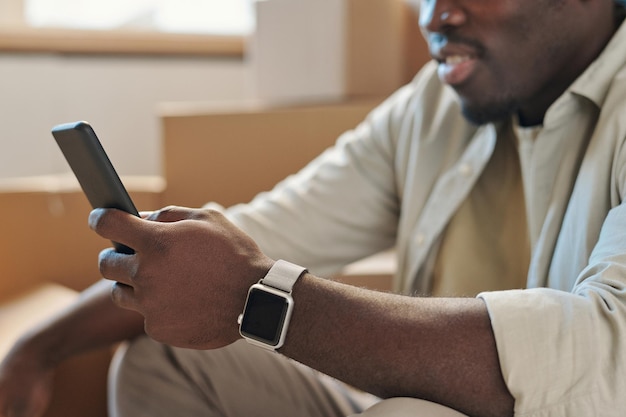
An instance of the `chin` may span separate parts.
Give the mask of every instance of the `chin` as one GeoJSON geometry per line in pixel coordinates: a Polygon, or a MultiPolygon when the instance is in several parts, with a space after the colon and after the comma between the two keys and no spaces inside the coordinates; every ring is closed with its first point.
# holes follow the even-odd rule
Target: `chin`
{"type": "Polygon", "coordinates": [[[471,105],[463,102],[461,108],[463,116],[471,123],[475,125],[483,125],[489,123],[505,120],[511,117],[517,110],[517,106],[513,103],[506,103],[483,105],[471,105]]]}

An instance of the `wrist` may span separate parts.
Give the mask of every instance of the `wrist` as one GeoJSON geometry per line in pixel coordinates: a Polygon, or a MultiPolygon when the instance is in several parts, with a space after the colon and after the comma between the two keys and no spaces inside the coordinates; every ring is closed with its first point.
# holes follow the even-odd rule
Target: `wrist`
{"type": "Polygon", "coordinates": [[[275,262],[268,272],[260,281],[249,288],[243,312],[238,319],[240,335],[251,344],[271,350],[278,350],[285,342],[294,303],[291,293],[292,289],[298,279],[306,272],[306,268],[284,261],[280,260],[275,262]]]}

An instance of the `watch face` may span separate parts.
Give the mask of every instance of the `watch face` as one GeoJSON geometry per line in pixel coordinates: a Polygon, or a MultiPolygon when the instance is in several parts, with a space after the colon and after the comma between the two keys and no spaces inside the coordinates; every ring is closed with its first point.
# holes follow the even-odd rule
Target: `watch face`
{"type": "Polygon", "coordinates": [[[253,286],[250,291],[248,297],[240,328],[242,335],[259,341],[274,346],[278,345],[280,341],[282,328],[290,306],[290,300],[284,295],[279,295],[264,289],[256,288],[253,286]]]}

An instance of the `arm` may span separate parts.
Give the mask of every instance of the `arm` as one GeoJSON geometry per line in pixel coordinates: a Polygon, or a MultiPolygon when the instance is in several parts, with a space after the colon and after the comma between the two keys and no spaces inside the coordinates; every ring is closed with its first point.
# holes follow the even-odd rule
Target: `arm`
{"type": "MultiPolygon", "coordinates": [[[[474,299],[446,300],[414,298],[368,291],[327,281],[307,273],[294,287],[295,311],[284,354],[352,384],[384,396],[402,395],[427,398],[472,414],[501,416],[511,414],[513,402],[502,380],[487,311],[482,301],[474,299]]],[[[146,331],[153,339],[176,346],[199,349],[218,348],[240,339],[235,319],[242,310],[248,288],[266,274],[273,261],[262,253],[252,240],[216,211],[167,208],[157,215],[158,222],[148,222],[115,210],[95,210],[90,218],[90,226],[104,237],[135,247],[136,255],[123,255],[110,250],[102,253],[100,264],[102,274],[121,283],[114,288],[113,299],[120,306],[138,311],[145,317],[146,331]]]]}
{"type": "Polygon", "coordinates": [[[364,290],[317,278],[309,274],[302,277],[294,289],[295,309],[283,353],[314,368],[381,397],[418,397],[449,406],[469,415],[494,416],[512,415],[513,400],[502,380],[495,343],[485,304],[479,299],[454,299],[406,297],[364,290]]]}
{"type": "Polygon", "coordinates": [[[25,346],[30,346],[44,356],[47,364],[55,366],[67,358],[137,336],[143,332],[143,318],[134,312],[118,308],[111,300],[111,281],[101,280],[83,292],[74,304],[56,316],[41,324],[24,335],[19,343],[25,346]]]}
{"type": "Polygon", "coordinates": [[[323,276],[332,276],[350,263],[389,248],[395,244],[400,210],[394,163],[395,145],[392,135],[391,109],[395,108],[397,100],[404,106],[405,101],[392,97],[376,109],[357,127],[342,134],[334,145],[309,163],[298,172],[286,178],[270,190],[259,194],[251,202],[230,207],[225,212],[225,216],[252,237],[267,255],[274,258],[281,258],[306,266],[310,271],[323,276]]]}
{"type": "Polygon", "coordinates": [[[484,293],[480,295],[488,306],[500,356],[504,378],[509,389],[516,400],[516,411],[523,415],[541,416],[545,415],[566,416],[608,415],[626,408],[626,400],[623,394],[626,389],[626,241],[623,236],[626,225],[626,205],[614,207],[606,218],[598,240],[589,259],[589,264],[580,274],[572,292],[541,288],[484,293]]]}
{"type": "Polygon", "coordinates": [[[32,417],[42,415],[48,405],[50,398],[54,371],[57,365],[64,360],[84,352],[111,344],[137,335],[143,331],[143,318],[134,312],[118,308],[111,302],[110,291],[111,283],[103,280],[85,291],[72,306],[24,334],[0,364],[0,416],[32,417]]]}

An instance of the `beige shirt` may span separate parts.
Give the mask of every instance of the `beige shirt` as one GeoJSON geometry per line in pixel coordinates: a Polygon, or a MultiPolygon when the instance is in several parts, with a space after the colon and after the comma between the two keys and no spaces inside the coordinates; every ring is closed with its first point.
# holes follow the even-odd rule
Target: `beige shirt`
{"type": "MultiPolygon", "coordinates": [[[[526,289],[485,292],[479,296],[487,303],[498,348],[504,380],[515,399],[517,416],[548,417],[624,416],[626,408],[626,206],[622,205],[626,190],[626,27],[622,26],[604,52],[548,110],[541,130],[533,140],[521,138],[519,146],[521,181],[524,192],[530,254],[526,289]]],[[[253,237],[268,255],[301,264],[320,275],[331,275],[350,262],[395,245],[398,255],[398,268],[393,287],[402,294],[428,294],[433,288],[438,259],[466,258],[466,250],[446,248],[459,244],[442,236],[452,220],[463,222],[462,213],[483,180],[491,177],[490,166],[508,160],[495,144],[503,137],[503,125],[472,126],[461,116],[455,94],[438,81],[435,64],[427,65],[411,84],[395,93],[354,130],[343,135],[334,146],[298,173],[248,204],[232,207],[226,214],[253,237]],[[448,253],[438,258],[439,247],[448,253]]],[[[497,274],[508,273],[506,286],[516,286],[520,259],[516,259],[511,245],[504,253],[484,258],[491,262],[506,260],[503,266],[489,265],[497,274]]],[[[515,217],[515,207],[504,205],[503,223],[515,217]]],[[[476,215],[481,219],[484,208],[479,208],[476,215]]],[[[453,275],[464,272],[457,267],[453,275]]],[[[494,204],[502,197],[494,195],[494,204]]],[[[471,234],[481,234],[478,227],[471,234]]]]}

